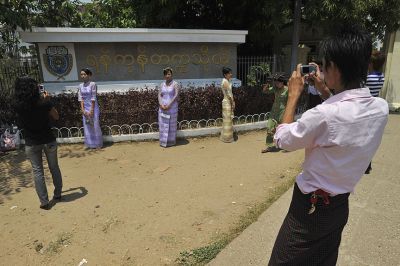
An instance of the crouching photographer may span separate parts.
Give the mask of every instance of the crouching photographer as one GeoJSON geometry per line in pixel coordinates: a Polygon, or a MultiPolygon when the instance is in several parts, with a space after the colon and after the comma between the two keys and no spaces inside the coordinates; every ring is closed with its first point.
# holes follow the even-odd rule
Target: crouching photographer
{"type": "Polygon", "coordinates": [[[22,77],[16,79],[15,86],[14,108],[17,114],[17,124],[23,131],[23,135],[25,139],[25,148],[26,154],[31,163],[33,172],[35,187],[37,193],[40,201],[40,209],[49,210],[52,206],[49,200],[45,180],[43,166],[42,153],[45,153],[55,189],[53,199],[56,200],[61,200],[62,182],[62,178],[58,163],[57,152],[57,145],[55,137],[51,130],[51,122],[59,119],[59,115],[57,111],[51,103],[49,95],[37,81],[29,77],[22,77]]]}
{"type": "Polygon", "coordinates": [[[288,79],[285,73],[277,73],[266,81],[268,83],[263,85],[263,93],[268,94],[274,94],[274,102],[271,109],[269,117],[267,121],[267,128],[266,143],[265,148],[261,150],[261,153],[274,152],[280,151],[275,145],[273,141],[273,137],[275,133],[276,128],[281,122],[285,108],[288,96],[287,79],[288,79]],[[270,84],[273,82],[273,85],[270,84]]]}

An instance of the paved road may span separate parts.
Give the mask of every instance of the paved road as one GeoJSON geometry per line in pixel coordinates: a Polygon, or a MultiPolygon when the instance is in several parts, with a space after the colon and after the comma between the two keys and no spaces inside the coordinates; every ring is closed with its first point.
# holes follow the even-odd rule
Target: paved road
{"type": "MultiPolygon", "coordinates": [[[[400,265],[400,164],[399,160],[400,148],[400,115],[390,115],[388,124],[385,131],[382,143],[373,161],[373,170],[370,175],[365,175],[357,186],[355,192],[350,198],[350,214],[349,221],[344,231],[337,265],[349,266],[356,265],[400,265]]],[[[259,217],[258,221],[249,226],[244,232],[227,246],[209,265],[225,265],[230,266],[241,265],[267,265],[275,238],[290,204],[292,190],[289,190],[267,210],[259,217]]]]}

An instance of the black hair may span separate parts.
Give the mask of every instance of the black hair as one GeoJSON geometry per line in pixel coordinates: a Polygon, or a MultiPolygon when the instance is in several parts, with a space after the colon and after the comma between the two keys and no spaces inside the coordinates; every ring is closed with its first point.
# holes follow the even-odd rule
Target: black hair
{"type": "Polygon", "coordinates": [[[167,67],[163,69],[163,74],[164,76],[168,74],[169,73],[171,73],[172,76],[173,73],[173,69],[171,67],[167,67]]]}
{"type": "Polygon", "coordinates": [[[40,98],[38,83],[35,79],[27,76],[23,77],[16,78],[15,85],[13,104],[15,109],[18,113],[28,112],[39,102],[40,98]]]}
{"type": "Polygon", "coordinates": [[[370,34],[356,25],[352,26],[347,25],[346,27],[342,27],[336,34],[322,41],[321,47],[322,55],[325,60],[325,68],[329,69],[333,62],[337,67],[341,74],[341,82],[345,89],[352,89],[359,88],[366,80],[372,48],[372,40],[370,34]]]}
{"type": "Polygon", "coordinates": [[[372,65],[372,70],[375,71],[382,71],[383,66],[385,62],[385,56],[382,52],[374,50],[371,55],[371,59],[370,61],[372,65]]]}
{"type": "Polygon", "coordinates": [[[283,85],[287,85],[288,77],[289,76],[285,74],[287,73],[281,72],[277,72],[279,73],[276,73],[272,76],[273,80],[277,81],[282,82],[285,84],[283,85]]]}
{"type": "Polygon", "coordinates": [[[88,68],[83,68],[79,71],[83,72],[82,71],[86,73],[87,75],[92,76],[93,75],[92,71],[88,68]]]}
{"type": "Polygon", "coordinates": [[[232,73],[232,69],[228,67],[223,67],[222,70],[223,77],[224,76],[227,74],[232,73]]]}
{"type": "Polygon", "coordinates": [[[318,66],[322,66],[322,60],[318,59],[314,59],[316,60],[311,61],[317,64],[318,66]]]}

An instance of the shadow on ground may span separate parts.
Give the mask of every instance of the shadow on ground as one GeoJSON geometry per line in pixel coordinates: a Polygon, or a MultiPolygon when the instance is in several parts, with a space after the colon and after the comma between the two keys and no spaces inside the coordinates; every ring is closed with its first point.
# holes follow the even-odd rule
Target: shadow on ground
{"type": "Polygon", "coordinates": [[[61,147],[63,148],[58,150],[58,154],[59,158],[82,158],[103,152],[104,150],[113,145],[113,143],[105,143],[103,148],[99,149],[90,149],[86,148],[83,144],[79,145],[80,144],[72,145],[64,145],[61,147]]]}
{"type": "MultiPolygon", "coordinates": [[[[26,157],[25,153],[23,149],[8,152],[0,157],[0,205],[7,199],[11,199],[12,195],[21,191],[21,188],[26,188],[34,186],[31,166],[29,161],[26,157]]],[[[75,146],[71,148],[68,147],[58,154],[59,158],[68,157],[83,157],[94,153],[101,152],[101,150],[89,150],[85,151],[83,147],[75,146]],[[75,152],[74,149],[78,149],[75,152]]],[[[46,183],[52,182],[46,159],[43,153],[43,163],[46,183]]],[[[80,195],[87,195],[87,189],[82,188],[80,195]]]]}
{"type": "Polygon", "coordinates": [[[52,199],[49,204],[50,204],[50,209],[52,208],[57,204],[65,202],[71,202],[83,197],[87,195],[88,193],[87,189],[83,187],[77,187],[75,188],[71,188],[62,192],[62,198],[63,199],[59,200],[52,199]],[[78,191],[66,194],[65,193],[72,191],[76,191],[74,190],[78,190],[78,191]]]}
{"type": "Polygon", "coordinates": [[[185,139],[177,139],[176,141],[176,145],[174,146],[182,146],[186,145],[190,143],[189,140],[185,139]]]}
{"type": "Polygon", "coordinates": [[[5,199],[10,199],[12,194],[19,192],[23,188],[31,187],[33,184],[33,182],[30,163],[28,161],[23,150],[18,150],[14,151],[8,152],[0,157],[0,205],[4,202],[5,199]]]}
{"type": "Polygon", "coordinates": [[[62,191],[62,198],[61,202],[71,202],[81,198],[87,195],[88,194],[88,190],[84,187],[78,187],[74,188],[71,188],[67,190],[62,191]],[[71,192],[73,193],[68,193],[71,192]]]}

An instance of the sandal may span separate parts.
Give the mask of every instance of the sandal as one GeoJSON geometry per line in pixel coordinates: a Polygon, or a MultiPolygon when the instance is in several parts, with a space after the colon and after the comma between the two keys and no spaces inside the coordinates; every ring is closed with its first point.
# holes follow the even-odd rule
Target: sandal
{"type": "Polygon", "coordinates": [[[269,146],[271,147],[268,147],[262,150],[261,153],[274,152],[278,152],[280,149],[274,146],[269,146]]]}

